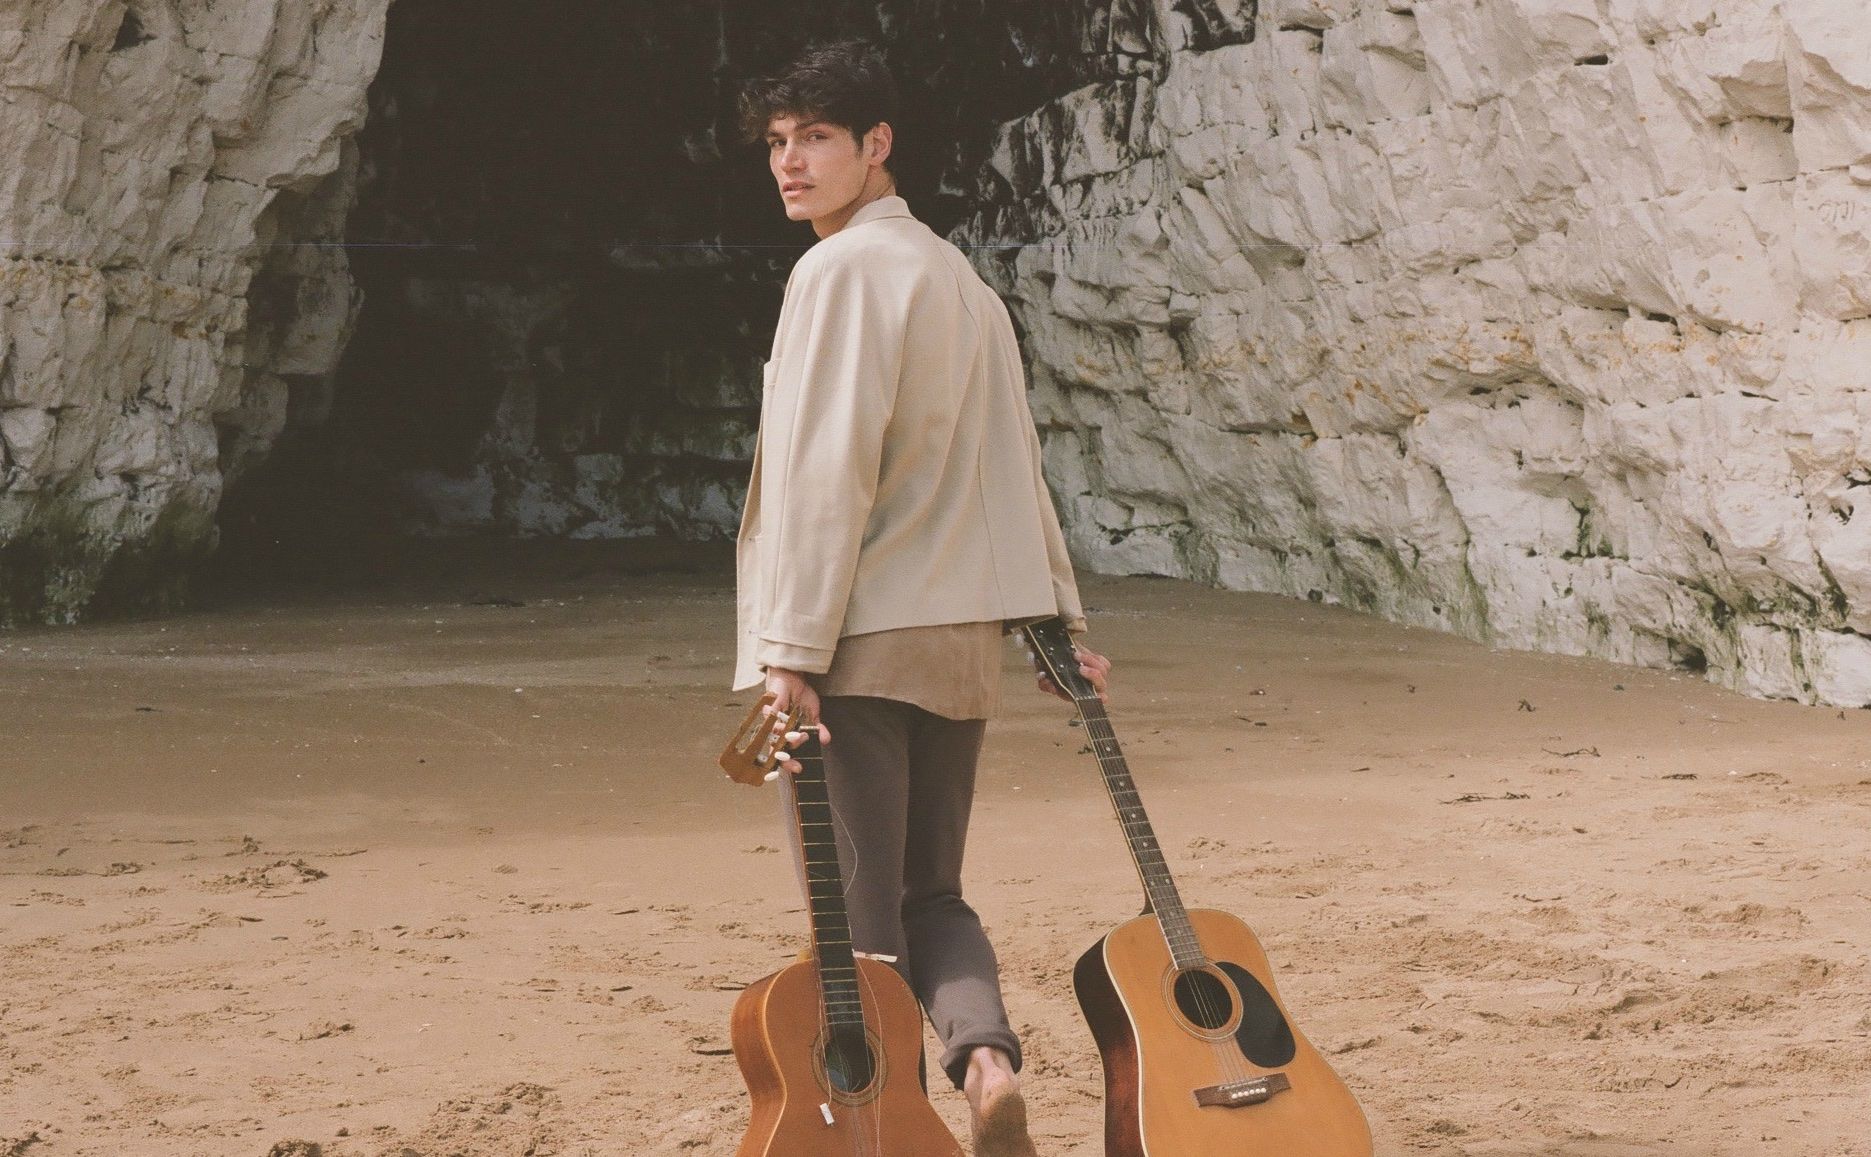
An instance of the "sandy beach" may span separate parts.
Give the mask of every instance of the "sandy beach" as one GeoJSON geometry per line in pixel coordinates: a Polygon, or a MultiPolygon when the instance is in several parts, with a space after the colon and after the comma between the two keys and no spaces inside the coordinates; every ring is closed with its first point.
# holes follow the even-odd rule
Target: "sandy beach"
{"type": "MultiPolygon", "coordinates": [[[[684,568],[510,566],[444,580],[241,599],[165,620],[0,634],[0,1148],[4,1157],[400,1157],[732,1153],[748,1118],[726,1031],[737,990],[792,958],[806,931],[772,791],[730,785],[712,761],[748,699],[728,692],[732,576],[710,557],[684,568]]],[[[1118,664],[1112,714],[1186,899],[1240,915],[1263,938],[1293,1017],[1360,1096],[1384,1154],[1562,1157],[1871,1155],[1865,1090],[1871,1086],[1871,713],[1745,700],[1683,674],[1504,652],[1314,604],[1155,580],[1086,578],[1096,644],[1118,664]]],[[[1097,776],[1063,705],[1028,689],[1009,650],[1008,709],[989,731],[967,887],[999,947],[1042,1154],[1102,1153],[1099,1061],[1070,992],[1077,953],[1140,907],[1141,895],[1097,776]]],[[[941,1088],[936,1107],[965,1138],[961,1097],[941,1088]]]]}

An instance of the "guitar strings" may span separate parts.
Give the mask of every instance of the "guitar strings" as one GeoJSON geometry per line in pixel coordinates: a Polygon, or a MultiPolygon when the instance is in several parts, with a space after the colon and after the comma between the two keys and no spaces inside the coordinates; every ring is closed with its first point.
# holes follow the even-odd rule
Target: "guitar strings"
{"type": "MultiPolygon", "coordinates": [[[[844,1116],[849,1123],[845,1130],[846,1150],[855,1157],[884,1157],[882,1114],[877,1111],[878,1099],[874,1098],[862,1105],[840,1105],[834,1117],[826,1122],[830,1127],[838,1114],[844,1116]]],[[[822,753],[810,756],[796,755],[802,766],[816,772],[820,783],[826,786],[826,810],[833,826],[834,848],[839,830],[845,831],[848,844],[854,844],[837,809],[831,805],[829,789],[824,777],[822,753]]],[[[810,880],[805,863],[805,830],[799,818],[796,779],[786,775],[786,796],[792,817],[793,829],[798,835],[798,857],[801,880],[810,880]]],[[[825,1003],[815,927],[812,960],[815,976],[820,979],[814,986],[823,1041],[829,1044],[831,1039],[829,1011],[825,1003]]],[[[840,894],[848,900],[851,880],[856,878],[855,850],[850,873],[843,871],[840,857],[840,894]]],[[[854,955],[853,972],[863,1010],[863,993],[868,985],[854,955]]],[[[826,1085],[832,1084],[828,1065],[824,1065],[826,1085]]],[[[827,1088],[827,1107],[837,1101],[827,1088]]],[[[868,1008],[879,1008],[873,991],[868,1008]]],[[[878,1075],[874,1059],[871,1066],[873,1083],[878,1075]]],[[[863,1035],[862,1048],[869,1049],[868,1033],[863,1035]]],[[[805,889],[810,914],[811,896],[809,885],[805,889]]],[[[868,1024],[868,1018],[861,1015],[860,1024],[868,1024]]]]}
{"type": "MultiPolygon", "coordinates": [[[[881,1111],[881,1089],[877,1089],[872,1097],[864,1106],[854,1107],[860,1126],[869,1123],[868,1129],[854,1129],[854,1136],[862,1136],[875,1143],[874,1154],[883,1157],[883,1115],[881,1111]]],[[[858,965],[856,974],[862,991],[868,996],[867,1007],[881,1015],[881,1005],[876,995],[876,991],[864,974],[863,968],[858,965]]],[[[874,1058],[872,1066],[872,1079],[874,1083],[883,1080],[882,1057],[874,1058]]],[[[882,1027],[879,1021],[878,1036],[880,1047],[882,1039],[882,1027]]],[[[866,1048],[869,1048],[867,1032],[866,1048]]]]}
{"type": "MultiPolygon", "coordinates": [[[[855,1114],[857,1119],[852,1132],[854,1151],[864,1152],[866,1141],[874,1141],[876,1148],[871,1151],[881,1156],[883,1149],[883,1122],[881,1113],[877,1111],[878,1101],[874,1099],[865,1105],[848,1107],[847,1111],[855,1114]]],[[[860,864],[857,844],[841,812],[830,803],[830,793],[827,789],[827,811],[831,818],[834,844],[841,833],[845,837],[844,844],[850,848],[852,861],[847,871],[844,867],[844,854],[840,852],[840,894],[848,901],[860,864]]],[[[868,1026],[869,1014],[863,1009],[876,1010],[881,1007],[855,955],[856,946],[853,934],[853,970],[861,992],[863,1022],[868,1026]],[[864,994],[871,998],[864,1001],[864,994]]],[[[873,1058],[871,1068],[873,1082],[878,1078],[881,1059],[873,1058]]],[[[864,1043],[869,1048],[868,1035],[864,1043]]],[[[822,768],[822,755],[819,759],[822,768]]]]}
{"type": "MultiPolygon", "coordinates": [[[[1096,693],[1078,670],[1065,677],[1051,657],[1046,660],[1056,682],[1068,690],[1091,742],[1091,749],[1100,767],[1120,825],[1129,840],[1147,839],[1147,847],[1161,860],[1161,841],[1156,839],[1113,728],[1096,693]],[[1132,796],[1139,819],[1126,818],[1117,783],[1119,775],[1130,781],[1124,793],[1132,796]],[[1095,715],[1090,705],[1098,705],[1095,715]]],[[[1205,1037],[1225,1084],[1248,1079],[1253,1075],[1232,1039],[1205,1037]]],[[[1180,975],[1184,971],[1176,957],[1176,946],[1164,921],[1155,886],[1139,855],[1133,851],[1151,908],[1180,975]]],[[[1208,998],[1207,986],[1196,982],[1192,997],[1205,1024],[1225,1024],[1224,1009],[1216,1007],[1208,998]]],[[[1201,963],[1210,964],[1171,880],[1167,880],[1167,863],[1163,866],[1174,907],[1181,911],[1201,963]]],[[[1175,1000],[1173,980],[1169,999],[1175,1000]]]]}
{"type": "MultiPolygon", "coordinates": [[[[1079,701],[1080,715],[1093,742],[1092,748],[1106,779],[1122,827],[1131,839],[1147,839],[1149,849],[1161,860],[1161,847],[1150,824],[1112,726],[1100,711],[1096,717],[1090,713],[1085,702],[1079,701]],[[1134,798],[1131,805],[1140,817],[1135,819],[1124,816],[1124,804],[1118,802],[1116,780],[1120,775],[1131,781],[1124,793],[1134,798]]],[[[1250,1075],[1231,1042],[1206,1038],[1222,1076],[1228,1081],[1245,1079],[1250,1075]]],[[[1160,881],[1153,881],[1148,873],[1140,871],[1159,927],[1169,947],[1179,975],[1183,973],[1182,962],[1175,959],[1178,947],[1163,920],[1164,909],[1171,905],[1160,902],[1157,892],[1160,881]]],[[[1195,983],[1193,998],[1205,1032],[1226,1022],[1225,1010],[1211,1002],[1206,984],[1195,983]]],[[[1179,897],[1172,892],[1163,898],[1182,911],[1187,930],[1201,964],[1209,963],[1179,897]]],[[[1170,1000],[1176,999],[1172,982],[1170,1000]]]]}

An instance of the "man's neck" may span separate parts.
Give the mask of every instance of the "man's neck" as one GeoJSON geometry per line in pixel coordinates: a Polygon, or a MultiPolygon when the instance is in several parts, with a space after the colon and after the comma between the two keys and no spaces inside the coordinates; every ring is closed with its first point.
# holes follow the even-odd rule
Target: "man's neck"
{"type": "Polygon", "coordinates": [[[865,185],[854,200],[838,210],[823,217],[812,220],[811,224],[817,236],[822,240],[844,229],[856,213],[867,205],[884,197],[896,195],[894,179],[886,172],[880,169],[866,179],[865,185]]]}

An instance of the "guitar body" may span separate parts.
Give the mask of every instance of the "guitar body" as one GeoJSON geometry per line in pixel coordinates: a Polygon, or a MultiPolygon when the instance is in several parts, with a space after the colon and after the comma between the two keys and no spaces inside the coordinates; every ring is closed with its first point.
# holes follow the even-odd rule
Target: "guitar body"
{"type": "Polygon", "coordinates": [[[860,957],[856,962],[864,1002],[871,1063],[842,1066],[836,1055],[828,1062],[816,964],[807,958],[751,984],[737,1000],[732,1017],[732,1046],[752,1100],[752,1121],[736,1157],[805,1157],[849,1153],[879,1154],[888,1157],[962,1157],[964,1152],[929,1103],[921,1086],[922,1012],[908,986],[890,966],[860,957]],[[867,1068],[856,1089],[842,1090],[832,1071],[867,1068]],[[828,1125],[822,1105],[830,1110],[832,1121],[828,1125]]]}
{"type": "Polygon", "coordinates": [[[1267,958],[1253,932],[1240,920],[1220,911],[1191,909],[1187,914],[1210,964],[1200,975],[1178,972],[1156,916],[1146,914],[1119,926],[1082,956],[1074,973],[1074,988],[1102,1055],[1106,1081],[1106,1155],[1116,1157],[1371,1157],[1373,1145],[1369,1126],[1348,1087],[1291,1023],[1275,990],[1267,958]],[[1241,1103],[1201,1105],[1194,1094],[1202,1089],[1234,1090],[1241,1103]],[[1254,1101],[1267,1077],[1284,1086],[1254,1101]]]}

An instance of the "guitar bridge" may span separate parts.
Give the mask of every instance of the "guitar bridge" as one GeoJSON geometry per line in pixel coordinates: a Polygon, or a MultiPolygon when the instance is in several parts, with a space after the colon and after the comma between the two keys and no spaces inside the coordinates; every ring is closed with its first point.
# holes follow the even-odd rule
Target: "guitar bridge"
{"type": "Polygon", "coordinates": [[[1291,1089],[1291,1082],[1284,1073],[1274,1073],[1264,1077],[1209,1086],[1193,1091],[1198,1107],[1241,1107],[1263,1103],[1275,1094],[1291,1089]]]}

